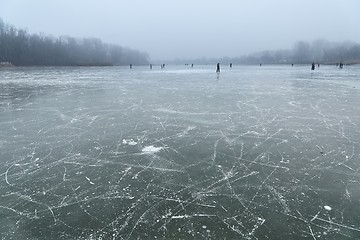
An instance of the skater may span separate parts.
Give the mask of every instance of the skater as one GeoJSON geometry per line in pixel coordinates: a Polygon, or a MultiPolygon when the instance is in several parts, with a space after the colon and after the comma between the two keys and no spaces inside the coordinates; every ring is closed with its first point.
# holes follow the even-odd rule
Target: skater
{"type": "Polygon", "coordinates": [[[220,73],[220,63],[217,63],[217,67],[216,72],[219,73],[220,73]]]}

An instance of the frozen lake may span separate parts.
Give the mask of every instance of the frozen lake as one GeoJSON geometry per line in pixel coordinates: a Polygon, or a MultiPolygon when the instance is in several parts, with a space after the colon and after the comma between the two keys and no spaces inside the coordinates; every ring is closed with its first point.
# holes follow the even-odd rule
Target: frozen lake
{"type": "Polygon", "coordinates": [[[165,70],[155,66],[151,71],[148,67],[38,68],[4,68],[0,70],[0,239],[285,239],[360,239],[360,66],[339,69],[334,66],[323,66],[311,72],[309,66],[232,66],[222,66],[222,72],[217,76],[214,66],[167,66],[165,70]]]}

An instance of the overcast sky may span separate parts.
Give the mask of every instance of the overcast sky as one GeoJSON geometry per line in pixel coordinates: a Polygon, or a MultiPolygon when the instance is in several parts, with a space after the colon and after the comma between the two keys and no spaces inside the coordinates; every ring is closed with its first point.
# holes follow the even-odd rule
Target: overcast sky
{"type": "Polygon", "coordinates": [[[119,45],[147,52],[153,60],[180,58],[216,57],[228,56],[233,57],[259,51],[291,48],[296,41],[301,40],[310,41],[321,38],[336,42],[349,41],[360,42],[360,0],[215,0],[42,0],[0,0],[0,16],[4,22],[11,24],[18,28],[25,28],[31,33],[44,33],[56,36],[67,35],[75,37],[94,37],[99,38],[108,43],[115,43],[119,45]]]}

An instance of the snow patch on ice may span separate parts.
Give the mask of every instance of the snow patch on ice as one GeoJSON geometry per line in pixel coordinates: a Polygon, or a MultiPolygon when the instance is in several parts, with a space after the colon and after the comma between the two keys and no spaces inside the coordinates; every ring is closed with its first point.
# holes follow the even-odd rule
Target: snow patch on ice
{"type": "Polygon", "coordinates": [[[325,210],[330,211],[333,209],[329,206],[325,205],[324,208],[325,210]]]}
{"type": "Polygon", "coordinates": [[[163,147],[147,146],[143,148],[142,151],[143,153],[148,154],[153,154],[158,152],[162,150],[163,148],[163,147]]]}
{"type": "Polygon", "coordinates": [[[136,142],[132,139],[123,139],[122,142],[123,144],[133,146],[137,145],[139,143],[136,142]]]}

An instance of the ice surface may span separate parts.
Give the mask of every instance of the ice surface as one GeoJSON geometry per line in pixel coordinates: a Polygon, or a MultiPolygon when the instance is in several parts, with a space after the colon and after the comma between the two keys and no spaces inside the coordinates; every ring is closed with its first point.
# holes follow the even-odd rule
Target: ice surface
{"type": "Polygon", "coordinates": [[[221,74],[215,74],[215,66],[195,66],[191,69],[184,66],[169,66],[161,71],[144,67],[64,68],[22,68],[0,69],[0,239],[294,239],[360,239],[360,66],[339,69],[334,66],[324,66],[311,72],[309,66],[290,66],[235,66],[231,69],[223,66],[221,74]]]}

